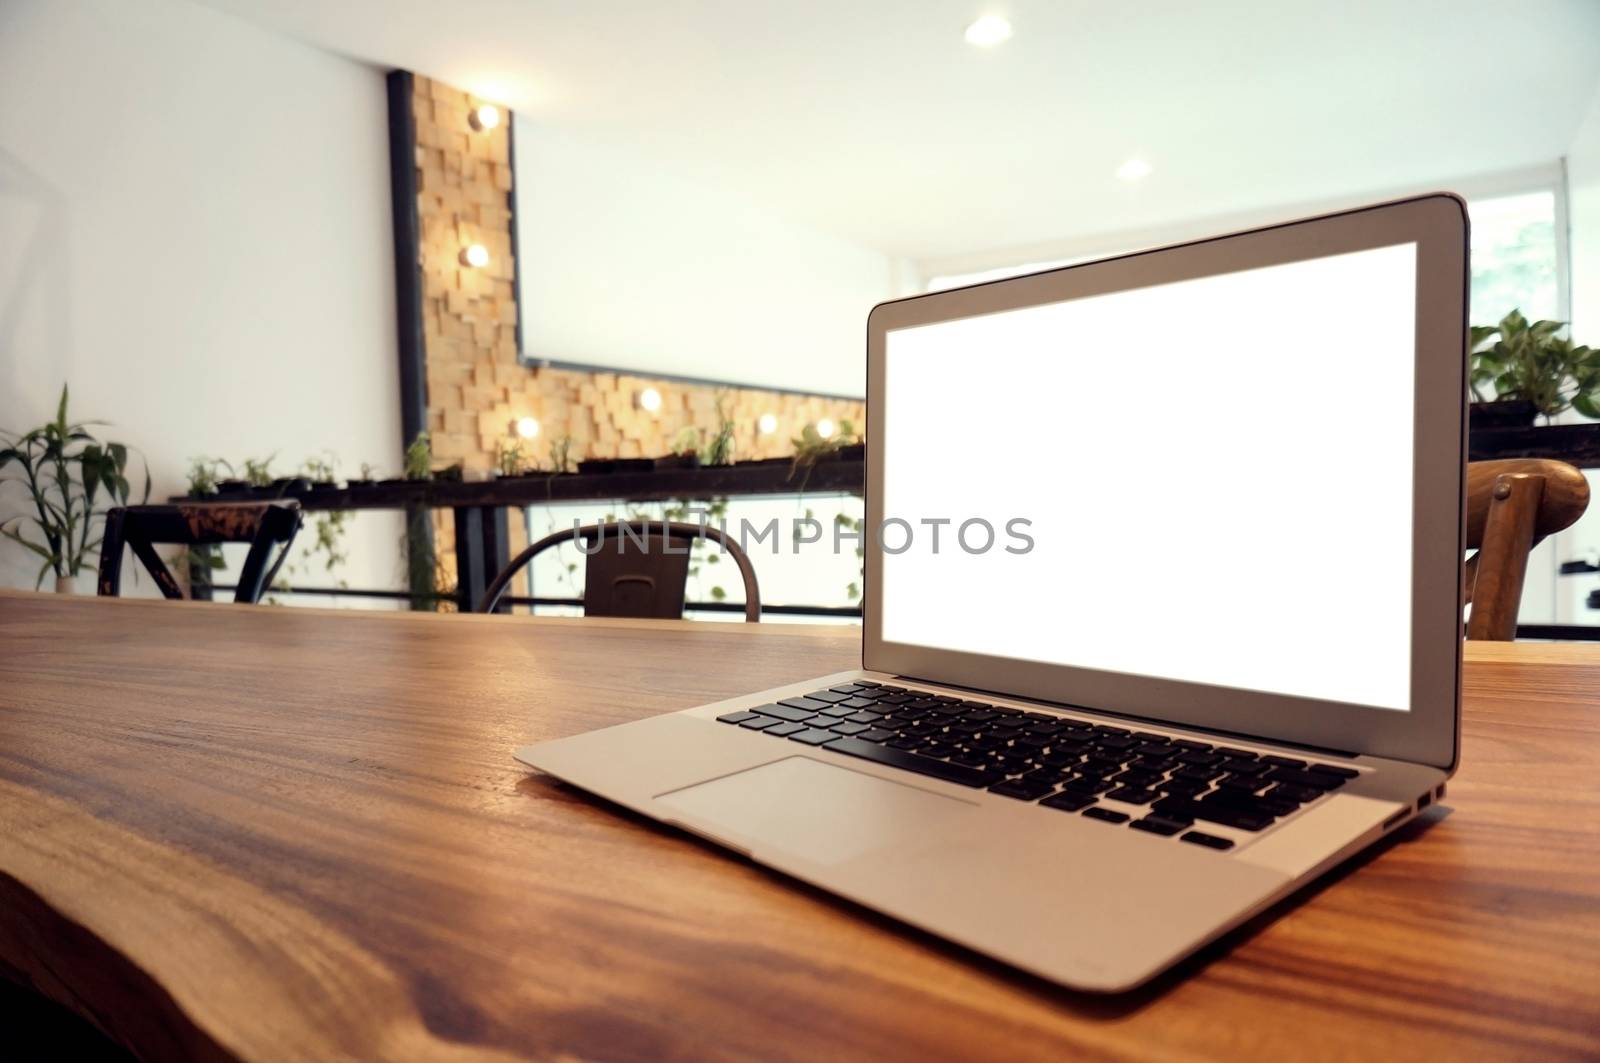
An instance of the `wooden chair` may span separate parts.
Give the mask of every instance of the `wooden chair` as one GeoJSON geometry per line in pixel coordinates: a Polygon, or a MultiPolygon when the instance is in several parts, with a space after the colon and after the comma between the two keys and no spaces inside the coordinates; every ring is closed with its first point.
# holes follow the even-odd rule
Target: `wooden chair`
{"type": "Polygon", "coordinates": [[[181,599],[185,597],[177,582],[153,548],[153,544],[205,545],[230,542],[249,542],[251,546],[238,578],[234,602],[253,604],[258,601],[283,562],[303,520],[300,507],[293,499],[258,503],[208,503],[119,507],[108,511],[101,548],[98,583],[99,596],[116,596],[119,592],[124,545],[130,548],[150,573],[166,599],[181,599]],[[269,567],[268,559],[275,544],[282,547],[269,567]]]}
{"type": "Polygon", "coordinates": [[[695,539],[704,538],[722,545],[732,557],[744,581],[746,622],[760,621],[759,587],[749,558],[739,545],[715,528],[689,523],[654,521],[590,525],[552,533],[522,551],[500,572],[479,601],[478,612],[495,612],[510,580],[538,554],[567,541],[583,540],[586,557],[584,615],[641,618],[681,618],[684,606],[690,551],[695,539]]]}
{"type": "Polygon", "coordinates": [[[1467,639],[1513,641],[1530,550],[1547,536],[1571,526],[1586,510],[1590,492],[1586,478],[1577,468],[1559,461],[1523,458],[1478,462],[1468,464],[1467,511],[1467,547],[1477,551],[1465,564],[1465,594],[1472,608],[1467,625],[1467,639]]]}

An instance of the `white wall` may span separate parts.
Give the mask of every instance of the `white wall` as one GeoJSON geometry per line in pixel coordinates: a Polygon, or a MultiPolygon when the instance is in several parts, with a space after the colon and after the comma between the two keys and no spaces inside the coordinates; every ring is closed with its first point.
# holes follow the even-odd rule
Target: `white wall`
{"type": "MultiPolygon", "coordinates": [[[[138,447],[149,460],[157,499],[179,490],[191,455],[277,455],[282,468],[327,449],[352,473],[363,460],[397,469],[399,437],[385,95],[380,73],[182,0],[6,0],[0,7],[0,426],[17,430],[47,420],[64,380],[71,383],[74,413],[115,422],[104,432],[138,447]]],[[[350,536],[352,586],[396,586],[398,516],[362,515],[350,536]]],[[[32,586],[37,568],[0,543],[0,585],[32,586]]]]}
{"type": "Polygon", "coordinates": [[[788,221],[741,198],[677,174],[630,152],[519,118],[515,131],[524,348],[532,357],[859,397],[865,390],[865,322],[872,305],[896,294],[898,264],[879,253],[788,221]]]}

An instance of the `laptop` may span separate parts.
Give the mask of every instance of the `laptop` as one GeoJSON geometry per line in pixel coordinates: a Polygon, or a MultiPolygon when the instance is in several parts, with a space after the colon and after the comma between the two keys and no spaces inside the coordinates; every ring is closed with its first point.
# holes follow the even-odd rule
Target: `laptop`
{"type": "Polygon", "coordinates": [[[522,764],[910,925],[1068,988],[1128,991],[1375,842],[1440,797],[1457,761],[1461,677],[1467,221],[1461,199],[1437,194],[880,304],[869,315],[864,628],[861,667],[517,750],[522,764]]]}

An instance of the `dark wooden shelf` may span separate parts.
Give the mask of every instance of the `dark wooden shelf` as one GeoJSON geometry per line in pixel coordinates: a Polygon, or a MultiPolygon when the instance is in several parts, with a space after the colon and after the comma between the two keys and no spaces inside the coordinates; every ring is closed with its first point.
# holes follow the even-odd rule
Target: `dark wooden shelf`
{"type": "MultiPolygon", "coordinates": [[[[864,462],[860,460],[820,460],[808,469],[794,470],[788,458],[723,466],[589,474],[546,474],[471,482],[423,481],[393,481],[341,486],[313,486],[308,490],[266,488],[206,495],[204,501],[258,501],[280,498],[295,498],[307,511],[526,506],[555,502],[614,500],[635,501],[817,493],[864,493],[864,462]]],[[[180,496],[172,501],[195,500],[180,496]]]]}
{"type": "Polygon", "coordinates": [[[1475,461],[1519,457],[1533,457],[1559,459],[1581,468],[1600,468],[1600,422],[1580,424],[1472,430],[1469,436],[1469,460],[1475,461]]]}

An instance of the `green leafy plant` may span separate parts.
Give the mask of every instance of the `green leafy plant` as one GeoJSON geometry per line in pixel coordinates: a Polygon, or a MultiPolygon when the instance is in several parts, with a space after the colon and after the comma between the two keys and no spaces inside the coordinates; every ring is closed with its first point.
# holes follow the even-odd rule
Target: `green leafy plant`
{"type": "MultiPolygon", "coordinates": [[[[309,559],[321,555],[325,572],[332,574],[348,560],[344,537],[352,512],[347,510],[316,511],[312,521],[313,538],[308,551],[309,559]]],[[[301,474],[314,482],[337,480],[337,459],[330,454],[306,459],[301,468],[301,474]]],[[[341,587],[348,587],[347,581],[340,577],[336,584],[341,587]]],[[[284,576],[289,578],[292,572],[284,576]]]]}
{"type": "Polygon", "coordinates": [[[496,460],[497,470],[502,477],[513,477],[523,474],[527,464],[527,456],[521,439],[510,439],[499,442],[496,460]]]}
{"type": "Polygon", "coordinates": [[[277,455],[273,454],[261,459],[247,458],[243,461],[243,478],[253,487],[270,487],[274,478],[270,470],[270,465],[277,455]]]}
{"type": "Polygon", "coordinates": [[[1469,383],[1475,402],[1491,401],[1484,387],[1492,387],[1493,401],[1526,400],[1548,419],[1570,408],[1587,417],[1600,420],[1600,350],[1574,344],[1570,338],[1559,335],[1566,323],[1544,320],[1529,323],[1519,310],[1513,310],[1495,326],[1473,326],[1470,331],[1470,362],[1469,383]]]}
{"type": "Polygon", "coordinates": [[[419,431],[406,449],[404,460],[404,475],[408,480],[429,480],[432,476],[432,462],[431,437],[427,431],[419,431]]]}
{"type": "MultiPolygon", "coordinates": [[[[126,474],[129,450],[124,443],[98,441],[87,429],[105,422],[72,422],[68,420],[68,389],[64,384],[54,421],[19,435],[0,431],[0,475],[14,468],[17,472],[0,479],[0,487],[14,483],[23,489],[30,512],[0,519],[0,535],[41,558],[36,588],[52,570],[59,579],[77,576],[87,559],[97,557],[101,540],[94,528],[106,511],[94,508],[99,497],[126,506],[131,492],[126,474]],[[37,538],[23,534],[31,528],[37,538]]],[[[150,476],[146,465],[141,501],[149,498],[150,476]]]]}
{"type": "Polygon", "coordinates": [[[707,442],[702,457],[702,463],[709,466],[727,465],[732,463],[733,457],[734,424],[726,412],[726,394],[718,394],[716,401],[716,408],[718,419],[718,428],[716,434],[707,442]]]}
{"type": "Polygon", "coordinates": [[[572,454],[573,441],[570,436],[563,436],[558,439],[552,441],[549,450],[550,473],[559,474],[570,472],[575,468],[575,460],[572,454]]]}

